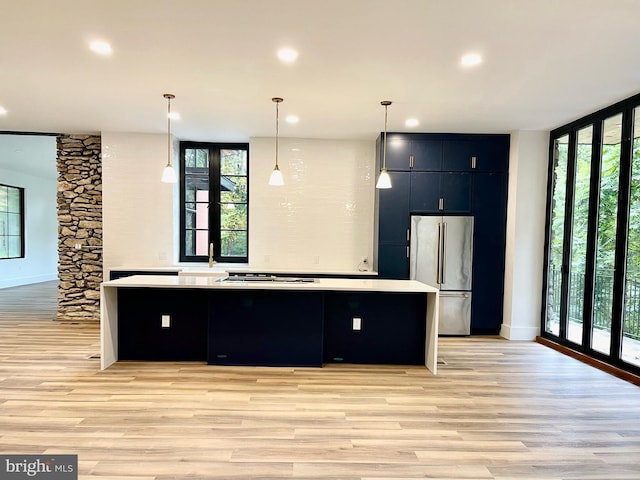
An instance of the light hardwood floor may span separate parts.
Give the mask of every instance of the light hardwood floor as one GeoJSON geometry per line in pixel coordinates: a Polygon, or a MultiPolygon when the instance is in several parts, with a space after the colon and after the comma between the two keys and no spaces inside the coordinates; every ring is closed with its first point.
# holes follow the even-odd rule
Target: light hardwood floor
{"type": "Polygon", "coordinates": [[[37,454],[79,454],[79,478],[144,480],[195,479],[314,479],[379,480],[423,478],[460,479],[640,479],[640,388],[536,343],[510,342],[495,338],[441,338],[439,376],[419,367],[330,365],[324,368],[275,368],[215,367],[199,363],[118,363],[105,371],[99,371],[99,326],[55,322],[55,282],[0,290],[0,453],[37,454]]]}

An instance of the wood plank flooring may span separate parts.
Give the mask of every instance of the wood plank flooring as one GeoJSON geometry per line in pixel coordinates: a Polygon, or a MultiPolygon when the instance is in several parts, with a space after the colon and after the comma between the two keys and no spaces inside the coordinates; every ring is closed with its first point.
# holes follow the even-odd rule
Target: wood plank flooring
{"type": "Polygon", "coordinates": [[[640,479],[640,388],[534,342],[511,342],[495,338],[441,338],[439,376],[419,367],[331,365],[324,368],[270,368],[214,367],[199,363],[118,363],[105,371],[99,371],[99,325],[55,322],[55,282],[0,290],[0,453],[25,454],[78,454],[80,479],[146,480],[197,479],[299,479],[389,480],[422,478],[443,479],[608,479],[640,479]]]}

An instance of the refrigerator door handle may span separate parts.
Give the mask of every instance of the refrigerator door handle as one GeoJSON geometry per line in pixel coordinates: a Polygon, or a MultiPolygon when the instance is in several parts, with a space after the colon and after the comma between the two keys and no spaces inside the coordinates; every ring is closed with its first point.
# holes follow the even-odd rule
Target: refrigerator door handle
{"type": "Polygon", "coordinates": [[[441,242],[442,248],[441,272],[441,283],[446,285],[446,254],[447,232],[447,223],[443,221],[443,233],[441,242]]]}
{"type": "Polygon", "coordinates": [[[441,284],[441,260],[442,238],[442,224],[438,221],[438,234],[437,253],[436,258],[437,256],[436,267],[436,282],[438,285],[441,284]]]}

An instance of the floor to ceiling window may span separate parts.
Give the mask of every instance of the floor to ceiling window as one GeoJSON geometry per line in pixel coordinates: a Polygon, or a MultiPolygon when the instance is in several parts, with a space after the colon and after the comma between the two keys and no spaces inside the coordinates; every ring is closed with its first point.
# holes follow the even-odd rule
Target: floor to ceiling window
{"type": "Polygon", "coordinates": [[[640,372],[640,94],[551,132],[547,225],[546,269],[544,282],[545,306],[542,321],[542,335],[574,349],[634,373],[640,372]]]}

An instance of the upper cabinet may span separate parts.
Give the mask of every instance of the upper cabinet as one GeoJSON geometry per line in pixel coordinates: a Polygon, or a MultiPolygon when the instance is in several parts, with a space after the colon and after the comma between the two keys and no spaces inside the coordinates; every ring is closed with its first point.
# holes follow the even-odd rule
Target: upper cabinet
{"type": "MultiPolygon", "coordinates": [[[[508,168],[509,134],[425,134],[387,133],[386,166],[389,171],[411,171],[478,172],[506,172],[508,168]]],[[[383,134],[378,138],[379,158],[383,159],[383,134]]]]}
{"type": "MultiPolygon", "coordinates": [[[[388,134],[387,139],[386,162],[387,169],[391,171],[408,171],[412,170],[421,171],[440,171],[442,168],[442,160],[443,146],[441,140],[434,140],[419,138],[415,138],[406,134],[388,134]]],[[[382,136],[379,142],[380,149],[382,147],[382,136]]],[[[380,159],[384,153],[380,151],[380,159]]]]}
{"type": "Polygon", "coordinates": [[[491,172],[505,172],[508,168],[509,139],[508,135],[498,135],[475,137],[465,136],[461,139],[449,140],[443,140],[443,170],[448,171],[468,171],[491,172]]]}

